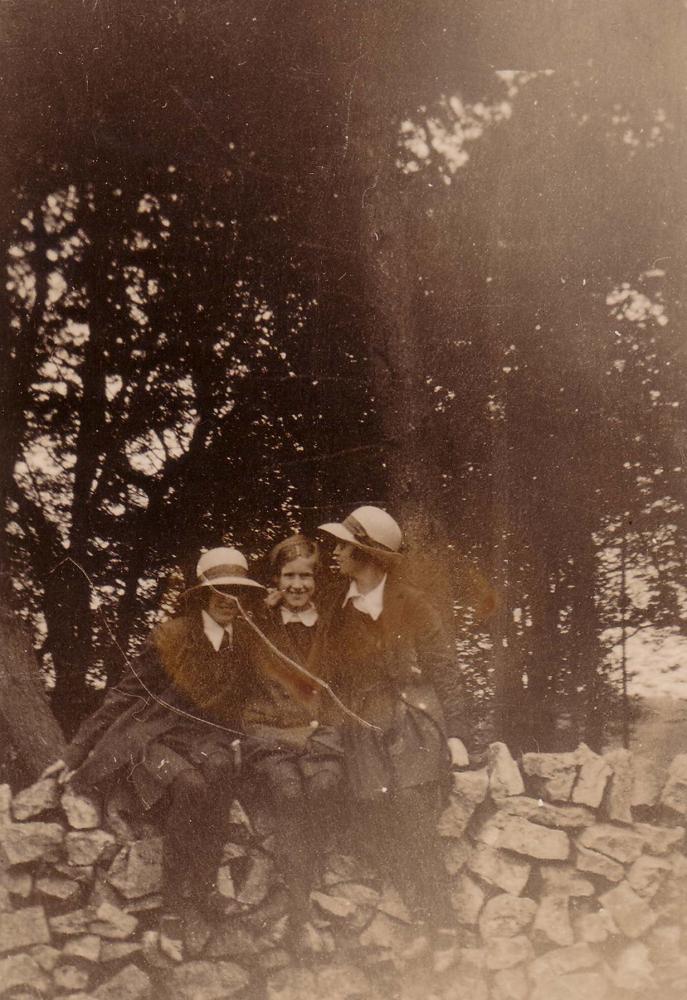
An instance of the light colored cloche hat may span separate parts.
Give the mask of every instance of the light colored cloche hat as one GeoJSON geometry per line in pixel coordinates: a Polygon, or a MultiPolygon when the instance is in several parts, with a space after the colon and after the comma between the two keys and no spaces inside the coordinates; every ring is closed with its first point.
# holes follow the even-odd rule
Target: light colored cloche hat
{"type": "Polygon", "coordinates": [[[232,547],[220,547],[211,549],[200,557],[196,570],[198,581],[196,587],[240,586],[264,589],[261,584],[248,577],[248,565],[246,559],[240,551],[232,547]]]}
{"type": "Polygon", "coordinates": [[[357,508],[340,523],[336,522],[321,524],[318,529],[372,554],[396,557],[400,557],[403,538],[401,530],[396,521],[383,509],[373,506],[362,506],[357,508]]]}

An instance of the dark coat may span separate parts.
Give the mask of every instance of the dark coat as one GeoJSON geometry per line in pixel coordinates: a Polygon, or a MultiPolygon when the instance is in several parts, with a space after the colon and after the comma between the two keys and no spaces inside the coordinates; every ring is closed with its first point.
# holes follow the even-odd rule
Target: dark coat
{"type": "Polygon", "coordinates": [[[204,633],[201,615],[197,613],[166,621],[156,628],[140,654],[126,670],[121,681],[108,692],[100,709],[84,721],[64,756],[69,767],[78,768],[73,780],[80,786],[99,786],[125,768],[146,806],[151,805],[181,770],[199,763],[217,751],[231,752],[231,745],[240,734],[242,709],[254,693],[254,677],[249,665],[251,636],[241,621],[234,622],[234,640],[230,648],[216,652],[204,633]]]}
{"type": "MultiPolygon", "coordinates": [[[[267,756],[286,754],[290,756],[294,751],[299,754],[328,755],[341,753],[337,734],[329,727],[320,725],[322,692],[317,684],[288,664],[265,643],[257,639],[252,648],[252,659],[257,685],[253,696],[244,709],[244,729],[256,739],[249,752],[254,763],[267,756]]],[[[283,624],[279,608],[267,609],[255,616],[255,622],[273,646],[295,662],[310,670],[306,665],[313,643],[319,630],[319,622],[310,628],[298,623],[283,624]]]]}
{"type": "Polygon", "coordinates": [[[322,616],[322,624],[314,644],[309,667],[325,679],[348,709],[377,728],[371,731],[323,699],[323,717],[343,727],[348,772],[354,794],[365,799],[395,787],[407,787],[440,780],[448,768],[447,736],[465,737],[463,686],[455,655],[436,611],[419,591],[389,576],[385,586],[383,612],[376,622],[356,610],[350,601],[342,608],[347,588],[343,587],[322,616]]]}

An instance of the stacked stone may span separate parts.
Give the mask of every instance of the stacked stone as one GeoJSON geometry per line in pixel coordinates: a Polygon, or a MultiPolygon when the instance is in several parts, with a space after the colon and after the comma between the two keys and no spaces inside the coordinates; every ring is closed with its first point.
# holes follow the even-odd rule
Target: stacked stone
{"type": "Polygon", "coordinates": [[[453,902],[459,922],[474,931],[474,944],[457,958],[456,971],[464,964],[471,981],[471,1000],[609,1000],[640,995],[662,999],[687,997],[687,860],[683,852],[685,831],[679,824],[687,814],[687,754],[676,758],[663,785],[648,763],[621,749],[598,755],[582,744],[575,752],[559,754],[524,754],[520,770],[503,744],[492,744],[485,770],[455,775],[452,801],[441,820],[440,831],[447,839],[447,866],[453,877],[453,902]]]}
{"type": "Polygon", "coordinates": [[[455,944],[437,952],[412,920],[396,890],[350,855],[333,852],[314,899],[309,963],[298,962],[283,946],[288,901],[273,864],[269,821],[233,805],[231,833],[217,881],[224,914],[210,929],[202,956],[176,966],[159,951],[157,930],[160,912],[161,840],[152,830],[140,837],[119,823],[105,830],[98,803],[44,780],[12,797],[7,786],[0,787],[0,996],[111,1000],[142,1000],[153,997],[192,1000],[247,996],[269,1000],[387,1000],[431,996],[443,1000],[617,1000],[642,995],[642,1000],[682,1000],[687,994],[687,863],[682,822],[687,814],[687,754],[676,758],[663,782],[645,762],[620,749],[598,756],[583,745],[570,754],[526,754],[518,768],[504,744],[492,744],[486,768],[454,774],[451,797],[439,824],[459,934],[455,944]]]}

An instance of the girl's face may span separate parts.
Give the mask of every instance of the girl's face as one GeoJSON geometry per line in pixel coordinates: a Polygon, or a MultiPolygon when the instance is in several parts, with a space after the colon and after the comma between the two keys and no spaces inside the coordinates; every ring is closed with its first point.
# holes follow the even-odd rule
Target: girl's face
{"type": "Polygon", "coordinates": [[[225,627],[233,621],[237,613],[237,605],[235,600],[232,596],[233,592],[230,588],[214,587],[210,589],[207,606],[207,610],[209,614],[221,627],[225,627]]]}
{"type": "Polygon", "coordinates": [[[334,558],[341,574],[349,577],[353,577],[356,568],[355,551],[355,546],[348,542],[341,541],[336,544],[334,551],[334,558]]]}
{"type": "Polygon", "coordinates": [[[311,558],[297,557],[282,566],[277,582],[278,587],[284,596],[284,605],[294,611],[303,609],[311,603],[315,590],[315,580],[314,575],[315,561],[311,558]]]}

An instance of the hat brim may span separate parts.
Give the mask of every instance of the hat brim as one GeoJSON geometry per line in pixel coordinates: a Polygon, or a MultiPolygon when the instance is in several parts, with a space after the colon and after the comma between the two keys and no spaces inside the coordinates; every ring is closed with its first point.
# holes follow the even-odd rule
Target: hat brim
{"type": "Polygon", "coordinates": [[[232,586],[265,589],[263,585],[247,577],[231,576],[220,576],[210,580],[202,581],[190,589],[198,589],[206,587],[215,588],[219,586],[232,586]]]}
{"type": "Polygon", "coordinates": [[[370,554],[381,558],[398,559],[402,558],[402,553],[393,551],[385,548],[370,546],[361,543],[351,531],[342,524],[337,522],[321,524],[317,530],[325,532],[335,537],[340,540],[351,544],[357,548],[370,554]]]}

